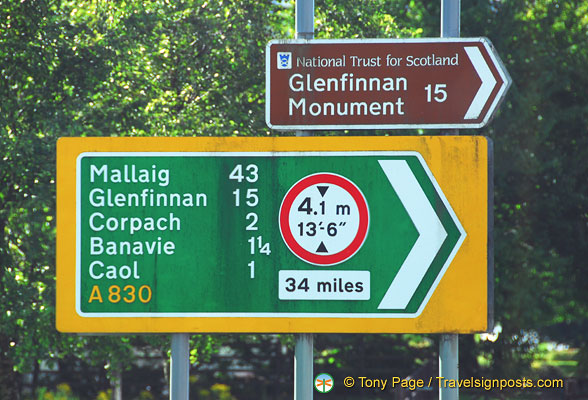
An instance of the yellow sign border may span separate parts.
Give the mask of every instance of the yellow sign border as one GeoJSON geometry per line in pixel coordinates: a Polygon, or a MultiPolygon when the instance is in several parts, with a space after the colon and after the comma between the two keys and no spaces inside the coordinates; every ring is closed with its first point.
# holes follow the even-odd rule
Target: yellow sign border
{"type": "Polygon", "coordinates": [[[58,331],[84,333],[172,333],[176,332],[325,333],[474,333],[488,330],[492,313],[492,269],[489,242],[491,235],[489,231],[492,159],[490,139],[479,136],[389,136],[385,137],[188,137],[175,138],[161,137],[104,137],[60,138],[57,145],[57,298],[56,323],[58,331]],[[340,151],[416,151],[422,155],[466,232],[467,236],[422,313],[415,318],[328,318],[232,317],[81,317],[75,310],[76,265],[76,161],[79,154],[86,152],[237,152],[340,151]]]}

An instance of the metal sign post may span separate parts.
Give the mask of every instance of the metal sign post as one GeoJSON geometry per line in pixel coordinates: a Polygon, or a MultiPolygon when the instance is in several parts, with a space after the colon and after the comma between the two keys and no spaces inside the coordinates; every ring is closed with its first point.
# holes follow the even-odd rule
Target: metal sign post
{"type": "MultiPolygon", "coordinates": [[[[294,361],[294,400],[313,400],[313,389],[312,385],[313,373],[313,334],[297,334],[296,339],[294,361]]],[[[314,39],[314,0],[297,0],[295,12],[295,39],[314,39]]],[[[312,136],[310,131],[297,131],[295,136],[300,137],[312,136]]]]}
{"type": "Polygon", "coordinates": [[[458,342],[458,334],[442,334],[440,339],[439,362],[439,376],[444,378],[439,380],[440,381],[439,392],[439,400],[459,400],[459,391],[458,387],[446,387],[441,383],[450,381],[455,383],[459,379],[458,342]]]}
{"type": "Polygon", "coordinates": [[[441,0],[441,37],[460,37],[460,0],[441,0]]]}
{"type": "Polygon", "coordinates": [[[295,35],[296,39],[314,39],[314,0],[296,0],[295,19],[295,35]]]}
{"type": "Polygon", "coordinates": [[[170,400],[189,400],[189,341],[190,335],[186,333],[175,333],[171,335],[170,384],[170,400]]]}
{"type": "MultiPolygon", "coordinates": [[[[459,343],[457,334],[442,334],[440,339],[439,358],[439,376],[456,381],[459,377],[459,343]]],[[[441,37],[460,37],[460,0],[441,0],[441,37]]],[[[455,400],[459,399],[459,388],[447,388],[439,386],[439,396],[440,400],[455,400]]],[[[447,134],[454,134],[458,135],[460,131],[456,130],[448,131],[447,134]]]]}
{"type": "Polygon", "coordinates": [[[313,400],[313,334],[298,334],[296,338],[294,361],[294,400],[313,400]]]}

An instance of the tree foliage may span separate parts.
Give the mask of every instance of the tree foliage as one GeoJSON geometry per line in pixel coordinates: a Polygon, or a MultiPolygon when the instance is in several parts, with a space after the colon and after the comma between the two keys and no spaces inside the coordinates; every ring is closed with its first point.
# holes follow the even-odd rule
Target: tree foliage
{"type": "MultiPolygon", "coordinates": [[[[263,113],[263,49],[274,32],[270,23],[280,15],[281,7],[259,2],[214,2],[162,1],[117,3],[106,1],[47,1],[24,2],[10,0],[0,4],[0,150],[3,159],[0,174],[0,331],[0,398],[16,398],[18,375],[24,371],[36,371],[40,360],[61,360],[72,355],[100,365],[121,366],[130,358],[131,348],[140,345],[136,340],[104,338],[93,339],[57,334],[54,329],[55,267],[55,141],[60,136],[216,135],[267,134],[262,118],[252,118],[263,113]]],[[[212,349],[205,346],[194,357],[205,357],[212,349]]]]}
{"type": "Polygon", "coordinates": [[[524,349],[531,344],[534,332],[545,338],[586,348],[586,337],[582,329],[588,316],[587,281],[582,278],[586,265],[588,229],[588,194],[586,165],[588,129],[588,79],[581,71],[588,61],[588,3],[584,1],[548,1],[489,3],[486,7],[473,5],[467,11],[468,21],[480,21],[477,25],[466,25],[466,34],[490,36],[512,76],[514,84],[498,118],[484,131],[495,139],[495,219],[497,320],[503,325],[505,334],[494,350],[498,359],[508,357],[514,346],[524,349]]]}

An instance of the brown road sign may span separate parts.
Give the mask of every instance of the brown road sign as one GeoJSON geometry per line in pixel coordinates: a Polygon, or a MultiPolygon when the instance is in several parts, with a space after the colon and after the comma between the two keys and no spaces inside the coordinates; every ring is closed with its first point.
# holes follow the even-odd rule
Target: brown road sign
{"type": "Polygon", "coordinates": [[[327,129],[480,128],[488,123],[511,83],[510,77],[487,38],[435,38],[426,39],[295,40],[276,40],[269,43],[266,50],[266,122],[270,128],[285,130],[304,129],[327,129]]]}

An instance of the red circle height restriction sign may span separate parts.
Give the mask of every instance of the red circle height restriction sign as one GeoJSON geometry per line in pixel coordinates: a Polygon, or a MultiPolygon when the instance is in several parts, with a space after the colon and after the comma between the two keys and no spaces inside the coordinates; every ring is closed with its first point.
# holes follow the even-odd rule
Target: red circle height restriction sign
{"type": "Polygon", "coordinates": [[[343,176],[331,173],[317,173],[303,178],[293,185],[286,194],[282,202],[279,215],[279,225],[281,234],[288,248],[299,258],[309,263],[317,265],[332,265],[342,263],[354,255],[362,246],[366,238],[369,226],[369,212],[366,200],[360,189],[351,181],[343,176]]]}

